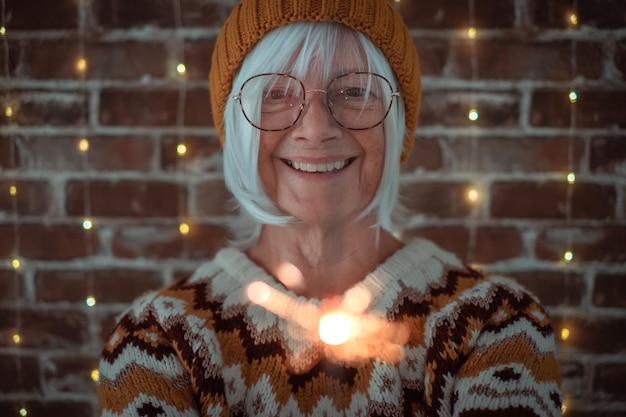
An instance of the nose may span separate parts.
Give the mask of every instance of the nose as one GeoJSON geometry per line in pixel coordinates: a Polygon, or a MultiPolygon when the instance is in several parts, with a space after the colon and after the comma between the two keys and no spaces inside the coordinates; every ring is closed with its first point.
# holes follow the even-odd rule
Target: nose
{"type": "Polygon", "coordinates": [[[305,91],[306,99],[305,106],[301,115],[294,127],[294,133],[299,137],[312,141],[321,142],[338,137],[341,133],[340,127],[331,114],[327,104],[326,90],[313,89],[305,91]]]}

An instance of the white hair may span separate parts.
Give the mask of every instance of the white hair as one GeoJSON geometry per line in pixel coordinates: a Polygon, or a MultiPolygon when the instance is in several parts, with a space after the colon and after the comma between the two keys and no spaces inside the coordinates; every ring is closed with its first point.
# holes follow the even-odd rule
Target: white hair
{"type": "MultiPolygon", "coordinates": [[[[302,79],[310,72],[320,73],[327,82],[331,76],[331,63],[337,58],[354,58],[354,62],[366,62],[365,70],[380,74],[389,80],[397,92],[399,84],[385,56],[365,34],[351,29],[339,23],[327,22],[297,22],[273,30],[264,36],[246,57],[235,79],[224,113],[224,175],[226,186],[233,195],[239,212],[236,220],[230,224],[234,245],[247,248],[257,240],[263,224],[285,225],[298,220],[287,214],[281,213],[267,195],[258,174],[258,160],[260,131],[247,122],[236,100],[232,98],[237,95],[242,84],[251,77],[260,73],[275,72],[288,73],[302,79]]],[[[405,132],[404,103],[401,96],[395,98],[391,109],[384,122],[385,148],[384,168],[378,189],[372,200],[356,220],[375,213],[376,222],[371,226],[394,232],[397,225],[402,219],[402,209],[398,201],[399,190],[400,162],[405,132]]]]}

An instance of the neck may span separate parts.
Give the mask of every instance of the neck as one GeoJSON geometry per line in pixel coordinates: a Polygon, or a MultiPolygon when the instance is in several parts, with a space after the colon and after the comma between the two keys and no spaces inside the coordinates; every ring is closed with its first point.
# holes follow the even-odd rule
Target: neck
{"type": "Polygon", "coordinates": [[[359,282],[389,256],[404,245],[385,230],[373,230],[365,220],[346,225],[314,226],[299,224],[284,226],[264,226],[258,241],[247,252],[249,257],[289,289],[301,296],[321,299],[340,295],[359,282]]]}

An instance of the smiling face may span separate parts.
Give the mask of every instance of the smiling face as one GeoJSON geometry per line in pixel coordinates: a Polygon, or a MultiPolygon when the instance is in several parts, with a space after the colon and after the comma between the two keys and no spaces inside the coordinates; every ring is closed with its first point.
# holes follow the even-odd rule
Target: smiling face
{"type": "MultiPolygon", "coordinates": [[[[267,194],[279,210],[305,223],[318,223],[331,224],[344,221],[352,221],[365,209],[376,193],[383,171],[385,144],[382,124],[368,130],[351,130],[341,127],[331,115],[325,101],[326,97],[324,92],[309,90],[325,90],[327,81],[309,74],[301,80],[308,92],[304,111],[294,126],[286,130],[277,132],[261,132],[258,160],[258,169],[261,180],[267,194]]],[[[339,74],[346,68],[354,68],[355,62],[344,62],[341,58],[334,60],[330,73],[339,74]]]]}

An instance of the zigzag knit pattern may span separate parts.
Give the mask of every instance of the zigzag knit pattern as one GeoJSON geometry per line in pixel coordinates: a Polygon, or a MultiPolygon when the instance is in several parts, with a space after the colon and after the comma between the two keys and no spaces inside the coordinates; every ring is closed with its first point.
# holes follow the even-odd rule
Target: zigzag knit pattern
{"type": "Polygon", "coordinates": [[[314,329],[325,302],[299,297],[284,288],[237,249],[225,248],[188,278],[140,299],[122,316],[104,348],[100,366],[100,408],[102,416],[271,416],[290,417],[319,416],[560,416],[560,376],[555,354],[553,333],[547,315],[532,295],[511,281],[495,277],[488,279],[428,241],[417,240],[401,248],[354,288],[369,294],[367,308],[356,315],[370,321],[354,337],[357,342],[334,346],[324,344],[314,329]],[[251,303],[247,290],[252,282],[262,283],[276,301],[273,306],[251,303]]]}

